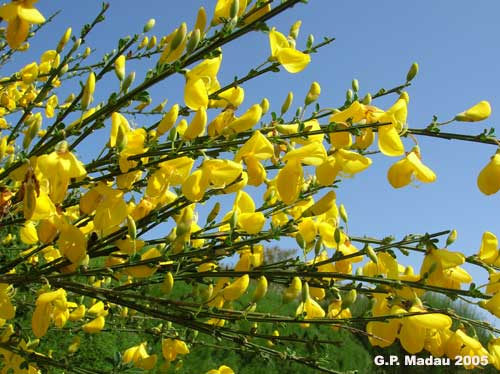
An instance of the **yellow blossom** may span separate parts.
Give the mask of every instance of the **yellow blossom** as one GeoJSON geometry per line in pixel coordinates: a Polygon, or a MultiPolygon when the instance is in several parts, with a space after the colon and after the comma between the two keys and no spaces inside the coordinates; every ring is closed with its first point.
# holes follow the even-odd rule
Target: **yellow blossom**
{"type": "Polygon", "coordinates": [[[500,254],[498,240],[494,234],[490,232],[484,232],[482,238],[481,245],[479,251],[479,258],[487,264],[496,266],[500,266],[500,254]]]}
{"type": "Polygon", "coordinates": [[[157,359],[157,354],[149,355],[146,350],[146,341],[138,345],[127,349],[123,354],[123,362],[128,363],[132,362],[135,367],[146,370],[150,370],[156,365],[157,359]]]}
{"type": "Polygon", "coordinates": [[[401,188],[411,183],[412,179],[415,178],[420,181],[426,183],[431,183],[435,181],[436,177],[435,173],[429,168],[421,162],[419,152],[417,151],[412,151],[403,159],[395,163],[388,171],[387,177],[391,185],[395,188],[401,188]]]}
{"type": "Polygon", "coordinates": [[[310,62],[310,57],[309,55],[295,49],[284,35],[273,28],[269,33],[270,46],[271,50],[271,58],[278,61],[289,73],[297,73],[303,70],[310,62]]]}
{"type": "Polygon", "coordinates": [[[105,324],[105,317],[103,316],[99,316],[87,323],[82,326],[83,331],[90,334],[98,333],[104,328],[105,324]]]}
{"type": "Polygon", "coordinates": [[[54,203],[60,203],[64,200],[71,178],[79,178],[86,175],[86,171],[82,163],[77,159],[73,153],[69,151],[67,142],[63,141],[58,144],[55,151],[47,155],[43,155],[38,158],[37,166],[49,182],[50,190],[49,196],[54,203]]]}
{"type": "Polygon", "coordinates": [[[0,17],[8,22],[6,38],[9,45],[12,49],[18,49],[28,36],[29,30],[31,24],[40,24],[45,22],[45,17],[32,5],[38,0],[22,0],[4,4],[0,9],[0,17]]]}
{"type": "Polygon", "coordinates": [[[248,274],[245,274],[229,285],[222,290],[222,294],[223,298],[227,301],[231,301],[239,299],[246,291],[248,287],[249,283],[249,278],[248,274]]]}
{"type": "Polygon", "coordinates": [[[500,152],[494,155],[486,166],[482,170],[479,175],[477,180],[477,184],[481,192],[486,195],[490,195],[494,194],[500,190],[500,152]]]}
{"type": "Polygon", "coordinates": [[[163,357],[169,362],[174,361],[177,357],[177,355],[185,355],[189,353],[189,349],[184,341],[177,339],[168,338],[163,340],[162,341],[162,349],[163,357]]]}
{"type": "Polygon", "coordinates": [[[229,367],[225,365],[223,365],[218,368],[219,369],[213,369],[205,373],[206,374],[235,374],[235,372],[229,367]]]}
{"type": "Polygon", "coordinates": [[[491,114],[491,107],[488,101],[482,101],[467,110],[456,115],[454,118],[456,121],[473,122],[481,121],[488,118],[491,114]]]}
{"type": "Polygon", "coordinates": [[[60,328],[64,326],[69,317],[69,311],[66,296],[66,291],[61,288],[58,290],[44,293],[39,296],[36,302],[36,306],[32,318],[32,329],[35,336],[39,338],[45,335],[48,329],[51,320],[53,320],[55,325],[60,328]]]}

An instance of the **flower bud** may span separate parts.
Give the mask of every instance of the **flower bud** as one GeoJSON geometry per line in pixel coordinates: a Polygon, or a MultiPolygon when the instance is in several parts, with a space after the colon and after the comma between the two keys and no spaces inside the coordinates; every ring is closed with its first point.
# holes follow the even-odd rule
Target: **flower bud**
{"type": "Polygon", "coordinates": [[[373,263],[378,264],[378,257],[376,254],[376,253],[373,248],[369,245],[368,244],[365,248],[365,252],[366,254],[370,259],[373,263]]]}
{"type": "Polygon", "coordinates": [[[63,50],[71,35],[72,29],[73,28],[69,27],[61,38],[59,42],[58,43],[56,50],[59,53],[63,50]]]}
{"type": "Polygon", "coordinates": [[[335,227],[334,235],[334,239],[338,247],[339,243],[340,245],[341,237],[341,233],[340,229],[336,228],[335,227]]]}
{"type": "Polygon", "coordinates": [[[143,28],[143,32],[148,32],[155,26],[155,22],[156,22],[154,18],[150,18],[144,26],[143,28]]]}
{"type": "Polygon", "coordinates": [[[23,140],[23,147],[26,151],[28,149],[33,139],[35,138],[39,131],[41,127],[42,123],[42,117],[40,113],[37,113],[31,117],[28,122],[29,122],[29,126],[25,136],[23,140]]]}
{"type": "Polygon", "coordinates": [[[262,276],[258,279],[256,288],[253,295],[252,296],[252,302],[255,303],[259,301],[266,295],[268,288],[268,282],[266,276],[262,276]]]}
{"type": "Polygon", "coordinates": [[[87,47],[84,51],[83,55],[81,56],[84,58],[88,57],[89,56],[91,52],[91,48],[89,47],[87,47]]]}
{"type": "Polygon", "coordinates": [[[296,40],[298,37],[302,21],[298,20],[292,25],[289,32],[289,36],[293,39],[296,40]]]}
{"type": "Polygon", "coordinates": [[[149,42],[149,40],[148,36],[144,36],[141,42],[138,47],[138,49],[141,49],[147,46],[149,42]]]}
{"type": "Polygon", "coordinates": [[[239,10],[239,0],[233,0],[231,4],[229,15],[230,18],[233,19],[236,17],[237,17],[239,10]]]}
{"type": "Polygon", "coordinates": [[[149,41],[149,42],[146,47],[146,50],[149,50],[155,47],[157,43],[157,39],[156,36],[153,35],[149,41]]]}
{"type": "Polygon", "coordinates": [[[370,105],[372,100],[372,97],[370,93],[367,93],[362,100],[362,104],[366,105],[370,105]]]}
{"type": "Polygon", "coordinates": [[[306,281],[303,285],[302,290],[302,302],[304,302],[304,303],[308,300],[310,296],[308,283],[306,281]]]}
{"type": "Polygon", "coordinates": [[[125,77],[125,67],[126,59],[124,55],[121,55],[115,60],[114,65],[115,73],[119,80],[122,81],[125,77]]]}
{"type": "Polygon", "coordinates": [[[358,92],[359,90],[359,81],[357,79],[353,79],[351,83],[352,90],[355,92],[358,92]]]}
{"type": "Polygon", "coordinates": [[[135,240],[137,237],[137,231],[136,224],[133,218],[129,215],[127,217],[127,224],[128,234],[132,240],[135,240]]]}
{"type": "Polygon", "coordinates": [[[339,207],[339,214],[342,220],[346,223],[348,222],[348,217],[347,213],[343,204],[342,203],[339,207]]]}
{"type": "Polygon", "coordinates": [[[321,88],[318,82],[313,82],[311,85],[306,97],[305,102],[306,105],[308,105],[316,101],[318,98],[321,92],[321,88]]]}
{"type": "Polygon", "coordinates": [[[281,108],[281,115],[285,114],[289,109],[293,101],[293,92],[290,91],[287,96],[281,108]]]}
{"type": "Polygon", "coordinates": [[[158,136],[160,136],[169,131],[174,125],[177,120],[179,111],[179,106],[180,105],[177,104],[173,105],[169,112],[166,113],[160,122],[157,128],[157,132],[158,136]]]}
{"type": "Polygon", "coordinates": [[[93,100],[93,94],[95,90],[95,74],[92,72],[90,73],[83,91],[83,93],[81,101],[81,108],[82,110],[86,110],[89,105],[93,100]]]}
{"type": "Polygon", "coordinates": [[[295,239],[298,245],[301,249],[305,249],[306,245],[306,243],[303,237],[300,233],[298,233],[295,235],[295,239]]]}
{"type": "Polygon", "coordinates": [[[198,12],[195,24],[194,29],[198,29],[200,32],[200,36],[204,34],[204,31],[206,26],[207,16],[204,7],[200,7],[198,11],[198,12]]]}
{"type": "Polygon", "coordinates": [[[60,70],[59,75],[60,76],[62,76],[67,73],[69,69],[69,65],[68,64],[64,64],[60,70]]]}
{"type": "Polygon", "coordinates": [[[267,98],[263,98],[260,104],[260,105],[262,109],[262,114],[266,114],[269,109],[270,104],[268,99],[267,98]]]}
{"type": "Polygon", "coordinates": [[[419,67],[418,63],[414,62],[411,66],[407,74],[406,81],[407,82],[409,82],[413,80],[418,73],[419,69],[419,67]]]}
{"type": "Polygon", "coordinates": [[[186,45],[186,52],[189,53],[190,53],[196,49],[200,40],[201,36],[201,33],[199,29],[194,29],[192,32],[186,45]]]}
{"type": "Polygon", "coordinates": [[[353,91],[352,89],[348,89],[346,92],[346,101],[348,102],[352,102],[353,96],[353,91]]]}
{"type": "Polygon", "coordinates": [[[316,241],[314,246],[314,250],[315,256],[319,256],[321,252],[323,244],[322,239],[320,238],[317,240],[316,241]]]}
{"type": "Polygon", "coordinates": [[[71,50],[74,52],[75,51],[79,48],[82,42],[82,39],[81,38],[77,38],[74,43],[71,50]]]}
{"type": "Polygon", "coordinates": [[[171,42],[170,45],[170,51],[174,50],[183,42],[186,37],[187,31],[187,26],[185,22],[183,22],[177,30],[177,31],[173,37],[171,42]]]}
{"type": "Polygon", "coordinates": [[[467,110],[456,115],[454,119],[457,121],[470,122],[474,122],[481,121],[488,118],[491,114],[491,107],[488,101],[482,101],[467,110]]]}
{"type": "Polygon", "coordinates": [[[134,81],[135,79],[135,72],[131,72],[125,79],[123,82],[121,90],[124,92],[126,92],[130,87],[134,81]]]}
{"type": "Polygon", "coordinates": [[[173,288],[174,283],[174,279],[172,274],[171,272],[167,272],[163,281],[160,287],[161,291],[166,295],[169,295],[171,292],[173,288]]]}
{"type": "Polygon", "coordinates": [[[446,242],[446,247],[447,247],[456,241],[457,237],[457,230],[453,229],[448,236],[446,242]]]}
{"type": "Polygon", "coordinates": [[[314,43],[314,37],[311,33],[308,37],[306,45],[309,50],[313,45],[314,43]]]}
{"type": "Polygon", "coordinates": [[[206,222],[209,223],[215,220],[215,219],[219,213],[221,205],[220,202],[216,202],[209,214],[207,216],[206,222]]]}
{"type": "Polygon", "coordinates": [[[357,293],[356,289],[352,289],[348,291],[344,293],[343,292],[342,303],[342,309],[348,308],[349,307],[353,304],[354,304],[357,298],[357,293]]]}

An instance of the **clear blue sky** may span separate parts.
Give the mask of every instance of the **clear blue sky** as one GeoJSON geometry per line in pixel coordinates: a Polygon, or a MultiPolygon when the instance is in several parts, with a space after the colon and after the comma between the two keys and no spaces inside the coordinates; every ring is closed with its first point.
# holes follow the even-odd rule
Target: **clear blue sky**
{"type": "MultiPolygon", "coordinates": [[[[389,88],[404,81],[408,68],[414,60],[420,64],[420,73],[408,91],[411,97],[408,120],[410,127],[425,128],[435,113],[443,121],[483,99],[490,100],[494,114],[485,122],[452,124],[442,131],[478,134],[486,127],[498,127],[500,107],[500,63],[499,24],[500,3],[494,0],[473,2],[460,1],[406,2],[390,0],[380,2],[311,0],[309,5],[300,5],[269,23],[285,33],[293,22],[299,19],[303,21],[298,47],[304,47],[308,33],[313,33],[318,41],[324,36],[334,36],[336,41],[312,57],[312,62],[304,72],[294,76],[284,72],[259,79],[247,85],[243,110],[267,96],[277,111],[288,91],[293,90],[300,103],[312,81],[319,81],[323,90],[319,101],[323,107],[335,107],[343,103],[345,92],[353,78],[359,79],[362,94],[377,91],[382,87],[389,88]]],[[[481,194],[476,186],[476,177],[495,150],[494,146],[419,138],[425,163],[438,175],[437,183],[394,190],[386,180],[386,170],[397,159],[380,156],[374,156],[374,165],[367,171],[343,183],[338,192],[338,202],[346,205],[350,218],[349,230],[353,235],[400,236],[409,233],[434,232],[455,227],[459,233],[459,241],[451,248],[469,255],[477,252],[483,231],[491,231],[500,237],[500,194],[488,197],[481,194]]],[[[198,7],[203,4],[211,15],[215,1],[160,1],[112,0],[106,23],[100,25],[87,40],[90,46],[98,50],[97,56],[115,47],[118,37],[141,31],[144,23],[152,16],[158,21],[152,34],[167,35],[184,19],[192,28],[198,7]]],[[[97,13],[101,1],[72,1],[40,0],[36,5],[47,17],[52,11],[63,9],[61,15],[32,43],[33,51],[54,48],[43,42],[57,40],[68,25],[77,30],[97,13]]],[[[228,82],[236,75],[240,76],[266,59],[269,54],[267,36],[262,33],[240,39],[225,49],[219,81],[228,82]]],[[[182,79],[177,78],[152,90],[154,104],[168,97],[171,104],[182,100],[182,79]]],[[[389,100],[375,101],[375,105],[386,108],[397,98],[392,96],[389,100]]],[[[28,63],[35,58],[28,53],[22,57],[28,63]]],[[[413,143],[407,141],[407,150],[413,143]]]]}

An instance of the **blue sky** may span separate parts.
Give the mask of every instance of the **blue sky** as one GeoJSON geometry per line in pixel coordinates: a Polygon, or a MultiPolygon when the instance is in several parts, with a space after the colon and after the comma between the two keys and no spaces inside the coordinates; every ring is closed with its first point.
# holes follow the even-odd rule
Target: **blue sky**
{"type": "MultiPolygon", "coordinates": [[[[500,46],[498,42],[500,3],[495,1],[466,2],[462,1],[407,2],[388,0],[380,2],[311,0],[308,5],[299,4],[292,10],[268,23],[286,34],[295,20],[301,19],[303,23],[297,46],[303,49],[308,34],[312,33],[318,41],[324,36],[336,37],[336,41],[312,57],[312,62],[306,70],[296,76],[284,72],[261,78],[245,86],[246,98],[242,111],[266,96],[277,111],[288,92],[292,89],[300,104],[312,81],[317,81],[322,85],[321,106],[334,107],[341,105],[353,78],[359,79],[361,95],[402,83],[412,62],[420,63],[420,73],[408,90],[411,98],[408,121],[410,128],[425,128],[435,114],[444,121],[483,99],[490,101],[494,112],[488,121],[477,123],[457,123],[449,125],[443,131],[478,135],[484,128],[498,127],[500,102],[498,86],[500,79],[500,46]]],[[[439,177],[434,184],[411,186],[396,191],[387,183],[386,170],[397,160],[378,155],[374,157],[374,165],[365,172],[343,183],[337,194],[337,202],[345,204],[350,217],[349,228],[352,235],[388,236],[400,237],[408,233],[434,232],[454,228],[459,231],[459,240],[450,248],[470,255],[477,252],[482,233],[488,229],[500,237],[500,194],[485,197],[476,187],[477,175],[495,151],[495,146],[422,138],[418,138],[424,161],[439,177]]],[[[152,34],[161,36],[169,33],[185,19],[192,28],[199,5],[203,5],[211,15],[214,1],[151,1],[113,0],[105,23],[98,26],[87,41],[99,56],[115,47],[118,37],[140,32],[145,22],[153,16],[157,22],[152,34]]],[[[32,51],[21,55],[19,61],[32,62],[45,49],[51,49],[68,25],[77,30],[97,13],[101,1],[72,1],[40,0],[36,5],[46,16],[58,9],[62,9],[60,16],[39,36],[32,41],[32,51]]],[[[267,36],[261,33],[245,37],[225,48],[219,80],[227,83],[236,75],[242,76],[251,68],[265,61],[269,54],[267,36]]],[[[170,104],[182,101],[182,78],[177,77],[152,89],[153,103],[157,104],[168,96],[170,104]]],[[[373,103],[387,109],[397,98],[393,96],[373,103]]],[[[86,145],[84,152],[91,154],[93,149],[86,145]]],[[[407,150],[411,149],[413,142],[406,140],[407,150]]],[[[118,84],[112,80],[101,85],[118,84]]]]}

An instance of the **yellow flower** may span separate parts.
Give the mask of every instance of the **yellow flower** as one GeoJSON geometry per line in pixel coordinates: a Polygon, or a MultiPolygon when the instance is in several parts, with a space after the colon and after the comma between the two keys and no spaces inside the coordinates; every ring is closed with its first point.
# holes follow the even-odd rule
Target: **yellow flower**
{"type": "Polygon", "coordinates": [[[462,283],[469,283],[472,281],[472,277],[463,269],[458,266],[465,262],[465,256],[459,252],[452,252],[445,249],[431,249],[425,256],[420,272],[421,277],[426,277],[428,284],[443,287],[460,289],[462,283]]]}
{"type": "Polygon", "coordinates": [[[72,311],[69,316],[69,320],[72,321],[78,321],[84,318],[86,313],[86,309],[85,305],[81,304],[72,311]]]}
{"type": "Polygon", "coordinates": [[[157,354],[149,355],[146,350],[146,341],[138,345],[127,349],[123,354],[123,362],[128,363],[132,362],[134,365],[134,367],[140,368],[146,370],[150,370],[156,365],[157,359],[157,354]]]}
{"type": "Polygon", "coordinates": [[[236,9],[237,9],[235,16],[240,17],[244,12],[246,8],[247,4],[247,0],[217,0],[212,21],[211,22],[212,25],[216,25],[222,22],[231,18],[231,9],[233,6],[233,2],[236,1],[237,5],[236,9]]]}
{"type": "Polygon", "coordinates": [[[97,317],[93,320],[87,323],[82,326],[83,331],[90,334],[98,333],[104,328],[105,324],[105,317],[101,315],[97,317]]]}
{"type": "Polygon", "coordinates": [[[330,191],[302,213],[302,217],[316,216],[325,213],[331,209],[335,204],[336,199],[336,195],[334,191],[330,191]]]}
{"type": "Polygon", "coordinates": [[[124,55],[120,55],[115,61],[114,65],[115,73],[120,81],[122,81],[125,77],[126,72],[125,70],[126,58],[124,55]]]}
{"type": "Polygon", "coordinates": [[[414,150],[409,153],[405,158],[397,162],[389,168],[387,177],[391,185],[395,188],[401,188],[411,183],[412,179],[415,178],[424,183],[431,183],[435,181],[436,177],[435,173],[429,168],[421,162],[419,152],[414,150]]]}
{"type": "Polygon", "coordinates": [[[162,342],[162,350],[163,356],[168,362],[174,361],[179,354],[184,355],[190,353],[189,349],[184,341],[177,339],[166,338],[162,342]]]}
{"type": "Polygon", "coordinates": [[[115,112],[111,114],[111,130],[109,142],[109,146],[112,147],[118,146],[119,148],[123,148],[126,144],[125,145],[126,139],[126,134],[131,131],[130,125],[125,117],[119,113],[115,112]]]}
{"type": "Polygon", "coordinates": [[[399,134],[406,127],[407,111],[407,107],[409,100],[407,93],[403,93],[393,106],[384,112],[376,108],[372,111],[367,112],[368,118],[370,123],[376,122],[383,123],[389,123],[388,125],[378,126],[378,145],[381,152],[386,155],[391,157],[403,155],[404,153],[404,147],[399,134]]]}
{"type": "Polygon", "coordinates": [[[488,350],[492,359],[492,363],[498,371],[499,369],[500,371],[500,338],[495,338],[497,339],[491,339],[488,344],[488,350]]]}
{"type": "Polygon", "coordinates": [[[50,190],[49,195],[52,201],[57,204],[62,202],[64,200],[71,178],[79,178],[86,175],[86,171],[82,163],[75,157],[73,153],[68,150],[68,145],[66,141],[62,141],[56,146],[56,150],[48,155],[43,155],[38,158],[37,166],[43,174],[48,180],[50,190]]]}
{"type": "MultiPolygon", "coordinates": [[[[148,148],[144,148],[144,144],[147,136],[145,129],[141,128],[136,129],[126,133],[124,148],[120,153],[119,163],[120,171],[124,173],[128,172],[132,168],[136,167],[139,161],[128,160],[128,157],[146,152],[148,148]]],[[[145,160],[144,158],[141,160],[145,160]]]]}
{"type": "Polygon", "coordinates": [[[34,82],[37,79],[38,75],[38,66],[36,62],[32,62],[34,63],[29,64],[22,68],[20,72],[22,81],[26,84],[30,84],[34,82]]]}
{"type": "MultiPolygon", "coordinates": [[[[387,322],[381,322],[377,321],[369,322],[366,327],[366,331],[370,334],[368,338],[372,346],[379,346],[383,348],[392,345],[396,338],[401,324],[400,319],[396,318],[387,319],[387,322]]],[[[373,304],[372,313],[374,317],[391,314],[391,308],[387,300],[387,294],[374,294],[375,303],[373,304]]]]}
{"type": "Polygon", "coordinates": [[[12,49],[17,49],[27,38],[29,31],[30,24],[40,24],[46,21],[43,15],[32,5],[38,1],[36,0],[22,0],[3,5],[0,9],[0,17],[4,19],[8,22],[6,39],[9,45],[12,49]]]}
{"type": "Polygon", "coordinates": [[[482,237],[481,246],[479,250],[479,255],[478,253],[479,258],[487,264],[496,266],[500,266],[500,252],[498,248],[498,239],[493,233],[489,232],[484,232],[482,237]]]}
{"type": "Polygon", "coordinates": [[[214,92],[220,88],[220,85],[217,80],[216,76],[222,60],[222,53],[217,57],[205,60],[195,67],[190,71],[186,73],[186,83],[184,93],[184,99],[187,106],[193,110],[197,110],[203,107],[208,107],[209,100],[208,95],[212,92],[214,92]]]}
{"type": "Polygon", "coordinates": [[[241,117],[237,118],[225,127],[223,133],[229,134],[242,132],[249,130],[259,122],[261,118],[262,114],[262,108],[259,104],[255,104],[246,111],[241,117]]]}
{"type": "Polygon", "coordinates": [[[489,101],[482,101],[467,110],[456,115],[454,118],[457,121],[472,122],[481,121],[488,118],[491,114],[491,107],[489,101]]]}
{"type": "Polygon", "coordinates": [[[76,226],[69,224],[63,224],[60,228],[60,233],[59,237],[57,241],[57,245],[62,255],[69,259],[73,264],[79,264],[85,257],[87,253],[86,251],[87,247],[87,240],[84,234],[76,226]]]}
{"type": "Polygon", "coordinates": [[[176,29],[169,35],[165,39],[165,43],[168,43],[161,55],[159,61],[160,64],[167,63],[172,63],[180,58],[185,48],[187,39],[187,26],[184,21],[180,26],[180,27],[176,29]]]}
{"type": "Polygon", "coordinates": [[[295,49],[283,34],[277,31],[273,28],[269,33],[270,46],[271,50],[271,59],[276,60],[290,73],[297,73],[305,69],[310,62],[310,57],[309,55],[295,49]]]}
{"type": "Polygon", "coordinates": [[[249,283],[249,275],[245,274],[229,285],[222,290],[222,294],[223,298],[227,301],[231,301],[239,299],[246,291],[248,287],[249,283]]]}
{"type": "Polygon", "coordinates": [[[182,192],[187,199],[194,202],[202,199],[206,190],[210,185],[216,188],[224,188],[235,181],[242,173],[242,168],[241,164],[228,160],[213,159],[204,161],[201,168],[192,173],[182,184],[182,192]]]}
{"type": "Polygon", "coordinates": [[[66,298],[66,291],[61,288],[58,290],[44,293],[39,296],[36,302],[36,306],[32,318],[32,329],[35,336],[39,338],[45,335],[48,329],[51,320],[53,320],[57,327],[62,328],[65,324],[69,317],[69,313],[68,304],[66,298]]]}
{"type": "Polygon", "coordinates": [[[282,303],[285,304],[295,300],[301,293],[302,291],[302,282],[300,278],[298,277],[293,277],[291,282],[289,286],[283,290],[282,299],[282,303]]]}
{"type": "Polygon", "coordinates": [[[244,89],[239,86],[235,86],[237,87],[232,87],[222,92],[217,95],[218,99],[209,101],[209,107],[214,108],[226,108],[230,107],[237,108],[241,105],[244,100],[245,94],[244,89]]]}
{"type": "Polygon", "coordinates": [[[91,72],[84,87],[80,105],[82,110],[86,110],[90,104],[93,100],[93,96],[95,89],[96,78],[94,72],[91,72]]]}
{"type": "MultiPolygon", "coordinates": [[[[144,278],[149,277],[154,274],[157,270],[157,266],[152,266],[148,265],[139,265],[125,268],[124,271],[127,274],[135,278],[144,278]]],[[[141,261],[146,261],[144,260],[159,258],[161,255],[157,248],[152,248],[147,251],[141,255],[141,261]]]]}
{"type": "Polygon", "coordinates": [[[148,184],[146,190],[146,195],[152,197],[156,197],[166,192],[169,186],[181,185],[188,177],[194,163],[194,160],[185,156],[184,156],[170,160],[165,161],[157,165],[161,168],[154,172],[152,176],[148,178],[148,184]]]}
{"type": "Polygon", "coordinates": [[[286,204],[291,204],[296,201],[298,197],[302,187],[303,179],[303,169],[299,161],[293,160],[286,163],[284,167],[278,172],[276,179],[276,186],[281,200],[286,204]]]}
{"type": "Polygon", "coordinates": [[[213,369],[205,373],[208,374],[235,374],[233,370],[229,367],[225,365],[223,365],[218,368],[219,369],[213,369]]]}
{"type": "Polygon", "coordinates": [[[159,124],[158,123],[157,132],[157,136],[160,136],[169,131],[174,125],[177,120],[179,112],[179,106],[180,105],[176,104],[171,107],[171,108],[163,117],[159,124]]]}
{"type": "Polygon", "coordinates": [[[200,107],[196,112],[191,122],[185,131],[182,135],[182,139],[187,140],[192,140],[200,136],[204,135],[206,128],[207,120],[207,116],[205,107],[200,107]]]}
{"type": "Polygon", "coordinates": [[[96,230],[106,230],[118,225],[125,220],[128,214],[127,210],[127,206],[123,198],[123,192],[112,188],[103,183],[99,183],[98,185],[83,195],[80,200],[80,208],[83,213],[90,214],[95,211],[95,215],[93,220],[96,230]]]}
{"type": "Polygon", "coordinates": [[[247,167],[248,179],[248,184],[257,186],[263,183],[266,177],[266,172],[259,160],[263,160],[271,158],[274,154],[273,144],[263,135],[257,130],[252,136],[238,151],[235,156],[235,161],[243,160],[247,167]]]}
{"type": "Polygon", "coordinates": [[[372,162],[372,160],[356,152],[350,151],[343,149],[339,149],[332,155],[327,157],[323,162],[323,163],[316,168],[316,176],[319,184],[326,186],[328,185],[332,185],[339,174],[346,177],[350,177],[364,170],[370,166],[372,162]]]}
{"type": "MultiPolygon", "coordinates": [[[[296,311],[297,316],[303,315],[305,320],[321,318],[325,317],[325,311],[321,307],[309,294],[309,287],[307,283],[305,283],[302,292],[305,297],[302,298],[306,299],[300,303],[296,311]]],[[[310,324],[303,324],[303,327],[307,327],[310,324]]]]}
{"type": "Polygon", "coordinates": [[[500,153],[496,153],[489,162],[483,169],[480,173],[478,177],[477,183],[480,191],[487,195],[491,195],[494,194],[500,190],[500,153]]]}
{"type": "MultiPolygon", "coordinates": [[[[304,123],[304,128],[303,132],[306,138],[300,137],[296,137],[290,138],[293,142],[304,145],[308,144],[312,142],[322,142],[324,138],[324,134],[323,133],[311,135],[307,135],[308,132],[317,131],[322,129],[317,119],[306,121],[304,123]]],[[[298,124],[285,124],[283,125],[276,125],[276,129],[279,133],[287,135],[298,133],[298,124]]]]}
{"type": "Polygon", "coordinates": [[[248,248],[238,251],[240,258],[235,266],[234,271],[248,271],[263,264],[263,252],[264,250],[262,245],[256,245],[249,249],[248,248]]]}
{"type": "Polygon", "coordinates": [[[4,283],[0,283],[0,319],[6,320],[14,318],[16,309],[12,304],[10,300],[12,293],[12,286],[4,283]]]}
{"type": "MultiPolygon", "coordinates": [[[[399,339],[402,346],[406,351],[412,354],[415,354],[423,350],[424,346],[426,331],[425,327],[413,322],[408,318],[401,318],[401,328],[399,334],[399,339]]],[[[394,306],[391,310],[391,314],[404,314],[408,312],[406,310],[398,306],[394,306]]]]}

